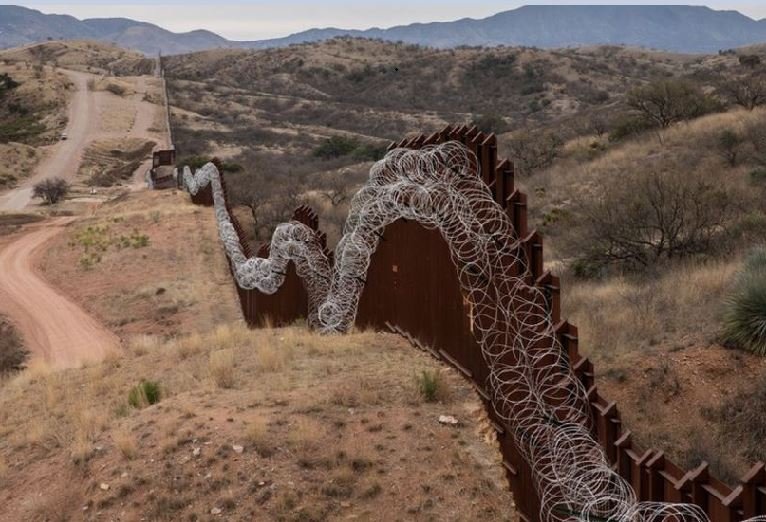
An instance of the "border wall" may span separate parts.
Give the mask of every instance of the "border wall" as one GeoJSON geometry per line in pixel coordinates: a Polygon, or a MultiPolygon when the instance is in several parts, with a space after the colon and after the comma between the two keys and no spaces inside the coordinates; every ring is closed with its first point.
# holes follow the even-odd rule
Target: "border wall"
{"type": "MultiPolygon", "coordinates": [[[[594,433],[617,472],[631,484],[639,500],[663,502],[684,502],[699,505],[713,522],[734,522],[766,513],[766,464],[757,463],[734,488],[710,475],[707,462],[692,470],[681,469],[659,449],[639,447],[623,426],[617,405],[601,396],[596,386],[592,362],[579,353],[577,328],[560,317],[560,280],[543,269],[543,244],[541,236],[527,225],[526,196],[514,187],[514,167],[508,160],[498,161],[495,135],[481,133],[476,127],[448,126],[441,131],[428,136],[420,135],[392,144],[389,148],[402,147],[415,149],[452,140],[462,142],[476,155],[477,171],[513,224],[530,276],[529,283],[543,290],[550,315],[572,371],[586,388],[593,418],[594,433]]],[[[378,248],[372,257],[358,309],[356,324],[394,332],[404,337],[413,345],[452,366],[470,382],[483,402],[494,427],[503,457],[503,464],[520,518],[527,522],[538,521],[540,501],[528,466],[516,448],[510,431],[497,417],[485,385],[489,371],[471,329],[471,305],[464,296],[446,243],[437,232],[400,218],[386,228],[378,248]]],[[[273,296],[237,287],[244,319],[251,327],[288,324],[307,315],[308,296],[291,262],[284,285],[273,296]]],[[[318,231],[318,219],[314,212],[305,206],[297,209],[292,217],[318,231]]],[[[192,197],[194,204],[213,205],[211,188],[209,184],[192,197]]],[[[253,255],[241,225],[229,211],[245,255],[253,255]]],[[[259,256],[268,256],[268,245],[258,251],[259,256]]],[[[227,189],[221,172],[225,195],[227,189]]]]}

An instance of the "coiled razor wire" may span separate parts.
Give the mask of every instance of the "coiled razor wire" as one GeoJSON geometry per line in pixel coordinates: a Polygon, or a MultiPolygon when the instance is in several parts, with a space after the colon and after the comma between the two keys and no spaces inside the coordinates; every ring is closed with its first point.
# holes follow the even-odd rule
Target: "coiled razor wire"
{"type": "MultiPolygon", "coordinates": [[[[218,170],[211,162],[193,173],[186,167],[182,177],[191,195],[211,183],[219,233],[239,287],[273,295],[283,283],[288,263],[292,261],[309,297],[308,325],[325,333],[344,333],[353,325],[370,260],[387,225],[403,217],[440,232],[449,247],[463,292],[472,306],[473,331],[489,369],[487,388],[498,416],[510,430],[518,448],[530,466],[541,501],[541,519],[548,521],[578,520],[591,521],[708,521],[705,512],[697,505],[648,502],[638,502],[630,485],[611,468],[604,450],[593,436],[586,390],[573,373],[555,333],[542,290],[530,284],[530,273],[522,246],[506,213],[493,199],[488,187],[478,175],[478,164],[473,153],[456,141],[417,150],[394,149],[372,167],[368,181],[352,199],[350,211],[331,266],[315,230],[299,222],[280,223],[272,237],[269,258],[246,258],[228,212],[218,170]]],[[[766,516],[750,520],[766,522],[766,516]]]]}

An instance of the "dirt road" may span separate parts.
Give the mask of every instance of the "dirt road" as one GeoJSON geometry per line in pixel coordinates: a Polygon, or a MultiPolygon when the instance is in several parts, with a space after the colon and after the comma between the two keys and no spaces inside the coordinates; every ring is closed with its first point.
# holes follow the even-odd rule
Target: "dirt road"
{"type": "Polygon", "coordinates": [[[76,367],[87,361],[100,360],[108,353],[118,349],[119,339],[74,303],[53,289],[38,273],[35,267],[37,254],[46,241],[59,232],[73,218],[58,218],[34,229],[10,244],[0,252],[0,311],[10,316],[22,333],[25,345],[30,351],[33,358],[41,358],[54,368],[76,367]]]}
{"type": "MultiPolygon", "coordinates": [[[[10,317],[18,328],[33,358],[40,358],[57,368],[78,366],[87,361],[102,359],[106,354],[119,348],[119,339],[72,301],[60,293],[41,277],[35,266],[36,258],[46,241],[58,233],[75,218],[58,218],[32,227],[22,236],[0,249],[0,312],[10,317]]],[[[138,91],[130,97],[118,98],[107,92],[95,92],[88,89],[88,80],[95,77],[90,74],[66,70],[75,87],[68,108],[67,140],[52,145],[32,176],[15,189],[0,197],[0,211],[21,211],[31,202],[33,185],[42,179],[55,176],[71,180],[76,176],[86,149],[94,140],[119,137],[138,137],[159,141],[151,129],[159,107],[142,99],[148,87],[145,78],[138,78],[138,91]],[[115,103],[120,103],[124,112],[119,112],[115,103]],[[133,121],[129,128],[120,123],[133,121]]]]}
{"type": "Polygon", "coordinates": [[[26,180],[18,187],[0,197],[0,211],[15,211],[22,210],[32,199],[33,185],[40,180],[50,177],[72,178],[76,173],[81,161],[83,153],[93,132],[94,126],[98,129],[98,120],[95,116],[95,99],[92,92],[88,91],[87,82],[93,75],[74,71],[62,70],[72,81],[75,87],[75,91],[69,104],[68,113],[68,122],[66,131],[68,139],[51,146],[48,153],[35,170],[35,174],[26,180]]]}

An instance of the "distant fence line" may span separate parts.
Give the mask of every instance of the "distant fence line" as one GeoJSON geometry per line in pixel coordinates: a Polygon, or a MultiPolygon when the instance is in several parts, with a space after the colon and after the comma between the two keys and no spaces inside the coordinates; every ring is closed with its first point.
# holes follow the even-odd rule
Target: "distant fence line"
{"type": "MultiPolygon", "coordinates": [[[[543,242],[538,232],[528,230],[526,196],[514,187],[514,166],[506,160],[498,162],[495,135],[481,133],[476,127],[448,126],[439,132],[405,139],[389,147],[419,149],[428,145],[458,140],[475,154],[482,178],[512,222],[528,265],[528,283],[542,290],[555,330],[572,372],[587,390],[593,422],[593,432],[615,469],[632,487],[638,500],[696,504],[714,522],[734,522],[766,514],[766,465],[757,463],[734,488],[713,477],[706,462],[689,472],[675,464],[659,450],[641,448],[632,439],[630,431],[623,428],[617,405],[602,398],[595,386],[593,363],[579,353],[577,328],[560,317],[560,280],[543,269],[543,242]]],[[[494,427],[503,457],[503,464],[521,518],[526,521],[539,521],[540,500],[530,469],[513,440],[510,427],[505,426],[496,413],[486,386],[487,366],[474,337],[471,306],[461,291],[458,275],[445,242],[438,231],[426,229],[417,223],[401,219],[388,226],[370,264],[356,318],[357,326],[385,329],[403,336],[413,345],[454,367],[471,383],[483,402],[494,427]]],[[[309,298],[291,263],[286,273],[284,284],[272,295],[237,287],[242,312],[248,324],[257,327],[268,323],[282,325],[306,316],[309,298]]],[[[249,257],[253,255],[242,226],[231,212],[224,176],[220,174],[227,206],[243,252],[249,257]]],[[[310,208],[304,206],[296,209],[293,219],[318,231],[318,218],[310,208]]],[[[208,186],[191,196],[192,202],[202,205],[213,205],[212,189],[208,186]]],[[[259,258],[268,256],[268,244],[258,251],[259,258]]]]}

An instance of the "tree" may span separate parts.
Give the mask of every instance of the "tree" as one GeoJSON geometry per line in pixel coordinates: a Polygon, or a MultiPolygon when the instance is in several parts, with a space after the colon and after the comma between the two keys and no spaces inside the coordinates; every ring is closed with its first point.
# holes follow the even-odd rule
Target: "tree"
{"type": "Polygon", "coordinates": [[[694,118],[711,111],[714,106],[713,101],[701,91],[699,87],[685,80],[673,79],[662,79],[632,90],[627,94],[626,102],[629,107],[638,112],[656,126],[664,129],[677,122],[694,118]]]}
{"type": "Polygon", "coordinates": [[[347,174],[346,170],[336,173],[334,173],[326,178],[318,192],[322,196],[329,201],[332,206],[336,207],[351,199],[352,193],[352,187],[347,174]]]}
{"type": "Polygon", "coordinates": [[[55,204],[68,194],[70,188],[68,183],[64,179],[56,177],[57,178],[48,178],[37,183],[33,188],[33,196],[42,198],[45,203],[49,205],[55,204]]]}
{"type": "Polygon", "coordinates": [[[739,55],[739,64],[753,69],[761,64],[761,60],[760,56],[756,55],[739,55]]]}
{"type": "Polygon", "coordinates": [[[736,132],[729,129],[722,131],[719,137],[718,142],[720,154],[724,157],[731,167],[736,167],[738,156],[740,148],[744,142],[744,138],[736,132]]]}
{"type": "Polygon", "coordinates": [[[491,133],[500,134],[507,130],[508,126],[503,118],[497,114],[485,114],[483,115],[475,115],[472,122],[479,130],[487,134],[491,133]]]}
{"type": "Polygon", "coordinates": [[[589,127],[599,138],[608,132],[609,124],[606,118],[600,115],[592,115],[589,120],[589,127]]]}
{"type": "Polygon", "coordinates": [[[570,248],[580,261],[592,267],[615,265],[623,269],[640,270],[664,260],[685,257],[710,251],[716,237],[724,232],[734,214],[733,198],[717,185],[689,177],[684,171],[641,173],[607,183],[594,200],[582,205],[576,225],[579,232],[570,248]]]}
{"type": "Polygon", "coordinates": [[[540,133],[523,132],[514,136],[508,143],[511,158],[520,172],[526,175],[531,175],[536,170],[550,166],[559,153],[563,143],[560,137],[552,132],[540,133]]]}
{"type": "Polygon", "coordinates": [[[0,76],[0,97],[2,97],[5,93],[14,89],[18,87],[21,84],[12,78],[6,73],[2,73],[0,76]]]}
{"type": "Polygon", "coordinates": [[[720,89],[725,96],[735,103],[749,110],[752,110],[759,106],[766,105],[766,73],[758,73],[732,79],[727,78],[722,84],[720,89]]]}

